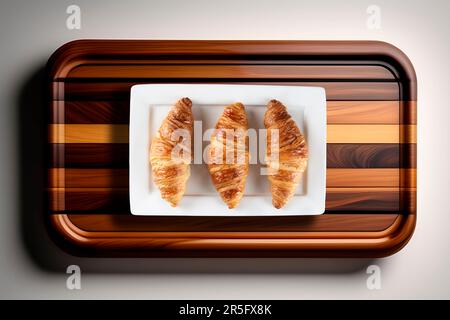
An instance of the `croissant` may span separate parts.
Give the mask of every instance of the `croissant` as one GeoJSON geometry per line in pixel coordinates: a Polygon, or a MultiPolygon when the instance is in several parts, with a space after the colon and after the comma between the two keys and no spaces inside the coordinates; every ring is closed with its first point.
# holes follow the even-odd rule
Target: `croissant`
{"type": "Polygon", "coordinates": [[[240,103],[236,103],[225,107],[223,113],[216,124],[215,129],[211,137],[211,142],[208,151],[208,167],[214,186],[219,193],[222,199],[230,209],[235,208],[239,203],[244,193],[246,178],[248,174],[249,161],[248,140],[247,132],[248,126],[244,105],[240,103]]]}
{"type": "Polygon", "coordinates": [[[186,188],[186,183],[190,175],[191,149],[191,140],[193,129],[192,101],[187,98],[182,98],[174,105],[162,123],[158,131],[152,140],[150,150],[150,160],[152,171],[153,180],[160,191],[161,197],[174,207],[180,202],[186,188]],[[180,149],[179,153],[173,152],[179,149],[174,150],[176,147],[180,149]],[[183,139],[183,143],[180,143],[180,135],[183,139]],[[178,133],[184,133],[184,136],[178,133]]]}
{"type": "Polygon", "coordinates": [[[268,108],[264,117],[264,123],[267,130],[267,149],[266,154],[267,170],[272,196],[272,203],[274,207],[278,209],[283,207],[290,199],[294,194],[307,164],[308,151],[305,139],[295,122],[291,117],[282,103],[276,100],[271,100],[268,104],[268,108]],[[279,146],[279,150],[271,150],[272,143],[278,142],[279,146]],[[277,138],[276,132],[272,135],[272,130],[278,129],[278,141],[271,141],[277,138]]]}

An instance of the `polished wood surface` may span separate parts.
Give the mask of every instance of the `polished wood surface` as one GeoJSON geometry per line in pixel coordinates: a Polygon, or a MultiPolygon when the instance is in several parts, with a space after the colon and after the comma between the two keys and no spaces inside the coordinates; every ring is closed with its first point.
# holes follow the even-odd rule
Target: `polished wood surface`
{"type": "MultiPolygon", "coordinates": [[[[406,104],[395,101],[337,101],[327,100],[327,122],[330,124],[415,124],[416,120],[415,109],[406,104]],[[405,118],[399,115],[404,114],[403,109],[409,110],[412,117],[405,118]]],[[[129,124],[129,101],[111,100],[113,101],[54,101],[52,105],[52,123],[73,124],[99,124],[103,123],[112,124],[129,124]]]]}
{"type": "Polygon", "coordinates": [[[266,78],[269,73],[272,79],[299,79],[299,74],[306,79],[323,79],[323,75],[327,74],[329,79],[357,79],[394,80],[395,76],[390,71],[383,67],[379,66],[327,66],[285,65],[221,65],[219,64],[212,69],[210,65],[192,64],[162,65],[137,64],[113,65],[98,65],[94,68],[88,65],[82,65],[71,70],[65,79],[116,79],[118,78],[147,79],[149,74],[154,78],[164,79],[169,78],[185,79],[208,78],[234,79],[241,76],[247,79],[266,78]]]}
{"type": "MultiPolygon", "coordinates": [[[[416,168],[415,153],[416,144],[410,143],[406,144],[390,143],[327,143],[327,168],[334,168],[416,168]],[[405,157],[406,152],[410,152],[410,157],[405,157]]],[[[124,168],[128,167],[129,155],[129,150],[128,143],[51,143],[49,152],[52,154],[50,165],[55,168],[111,168],[120,167],[124,168]]]]}
{"type": "MultiPolygon", "coordinates": [[[[53,187],[48,189],[49,194],[53,200],[51,204],[51,210],[55,212],[99,213],[111,212],[113,214],[130,214],[128,188],[110,187],[112,188],[96,187],[69,187],[63,188],[57,187],[53,187]]],[[[386,211],[399,211],[401,206],[400,201],[401,197],[409,197],[415,195],[416,189],[412,188],[384,187],[327,187],[326,206],[326,213],[340,213],[345,212],[350,213],[354,212],[369,211],[379,212],[386,211]]]]}
{"type": "MultiPolygon", "coordinates": [[[[285,216],[281,217],[269,217],[263,224],[259,218],[251,217],[235,217],[215,218],[183,217],[183,223],[177,224],[172,224],[172,231],[185,232],[199,232],[203,231],[202,224],[205,220],[208,221],[208,230],[218,232],[260,232],[262,236],[267,231],[267,223],[269,223],[273,232],[309,232],[314,229],[317,232],[325,231],[327,232],[366,231],[380,231],[384,230],[393,224],[398,217],[397,213],[389,213],[367,214],[355,213],[353,214],[327,214],[315,217],[302,216],[298,217],[285,216]]],[[[103,214],[69,214],[69,219],[80,228],[86,231],[117,232],[117,225],[120,225],[122,232],[161,232],[166,231],[164,225],[171,222],[171,217],[157,217],[103,214]]],[[[278,234],[279,238],[284,234],[278,234]]]]}
{"type": "MultiPolygon", "coordinates": [[[[403,125],[383,124],[371,125],[361,124],[345,125],[343,124],[339,125],[327,124],[327,143],[402,143],[416,143],[416,125],[403,125]]],[[[50,143],[128,143],[128,136],[129,130],[128,125],[118,124],[49,124],[50,143]]]]}
{"type": "MultiPolygon", "coordinates": [[[[211,80],[207,81],[199,79],[177,79],[176,83],[214,83],[247,84],[282,85],[303,86],[315,86],[325,88],[328,100],[337,101],[355,100],[396,101],[400,100],[400,90],[397,82],[384,81],[382,82],[366,82],[316,81],[279,81],[260,79],[246,79],[242,76],[225,82],[225,79],[211,80]]],[[[81,82],[54,82],[52,86],[56,88],[53,98],[56,101],[67,101],[90,100],[94,97],[99,100],[123,100],[128,101],[130,96],[130,89],[133,85],[151,83],[174,83],[173,79],[152,79],[120,82],[101,80],[101,79],[81,82]]]]}
{"type": "MultiPolygon", "coordinates": [[[[382,168],[328,168],[326,172],[326,187],[415,187],[415,177],[416,169],[382,168]],[[400,180],[402,174],[413,177],[411,182],[400,180]]],[[[53,168],[49,170],[49,187],[84,188],[98,188],[119,187],[128,188],[129,184],[129,176],[128,169],[116,168],[96,168],[92,169],[78,168],[53,168]]]]}
{"type": "Polygon", "coordinates": [[[410,237],[414,228],[416,205],[416,80],[413,67],[401,51],[385,43],[368,41],[140,41],[83,40],[66,44],[51,57],[48,64],[50,93],[48,130],[49,136],[49,169],[48,189],[50,221],[56,240],[73,253],[97,256],[383,256],[399,250],[410,237]],[[218,83],[308,85],[325,87],[327,96],[327,189],[325,214],[313,217],[138,217],[130,215],[128,187],[128,146],[129,88],[138,83],[218,83]]]}

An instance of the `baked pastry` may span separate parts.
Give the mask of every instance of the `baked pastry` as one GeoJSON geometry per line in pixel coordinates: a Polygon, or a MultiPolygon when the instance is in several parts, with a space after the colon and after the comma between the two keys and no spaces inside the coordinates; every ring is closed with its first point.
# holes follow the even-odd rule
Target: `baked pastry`
{"type": "Polygon", "coordinates": [[[246,112],[243,104],[239,103],[226,106],[215,127],[215,129],[211,137],[211,142],[208,151],[208,168],[214,185],[223,200],[230,209],[235,208],[239,203],[244,193],[249,164],[248,138],[247,134],[248,126],[246,112]]]}
{"type": "Polygon", "coordinates": [[[285,106],[280,102],[276,100],[271,100],[268,104],[268,108],[264,117],[264,124],[267,130],[267,149],[266,154],[267,172],[272,195],[272,203],[274,207],[278,209],[283,207],[290,199],[294,194],[307,164],[308,151],[305,139],[301,133],[299,128],[287,111],[285,106]],[[279,148],[271,150],[272,142],[274,147],[278,142],[279,148]],[[278,130],[278,135],[273,130],[278,130]],[[271,141],[276,138],[279,141],[271,141]]]}
{"type": "Polygon", "coordinates": [[[150,151],[150,160],[152,171],[153,180],[160,191],[161,197],[174,207],[178,205],[181,200],[186,188],[186,183],[190,175],[191,149],[191,143],[193,128],[192,101],[188,98],[182,98],[174,105],[162,123],[158,131],[152,140],[150,151]]]}

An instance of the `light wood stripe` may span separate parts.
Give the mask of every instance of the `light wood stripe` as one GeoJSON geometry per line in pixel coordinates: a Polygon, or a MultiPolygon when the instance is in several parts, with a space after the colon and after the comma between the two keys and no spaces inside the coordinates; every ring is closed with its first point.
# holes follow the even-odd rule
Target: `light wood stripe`
{"type": "Polygon", "coordinates": [[[124,79],[129,78],[139,79],[160,78],[176,78],[180,79],[191,78],[237,78],[241,77],[246,78],[267,78],[269,73],[270,78],[295,79],[323,79],[325,74],[327,79],[363,79],[386,80],[395,80],[394,76],[389,70],[384,67],[378,66],[348,66],[288,65],[273,65],[269,66],[261,65],[214,65],[214,68],[210,65],[144,65],[82,65],[71,70],[68,74],[66,78],[78,79],[83,78],[120,78],[124,79]]]}
{"type": "Polygon", "coordinates": [[[327,171],[327,187],[412,187],[416,187],[416,169],[383,168],[369,169],[364,168],[358,169],[336,168],[329,168],[327,171]],[[409,176],[408,180],[404,179],[409,176]]]}
{"type": "Polygon", "coordinates": [[[327,123],[330,124],[399,124],[399,101],[327,101],[327,123]]]}
{"type": "Polygon", "coordinates": [[[356,125],[327,125],[327,143],[416,143],[416,125],[356,125]]]}
{"type": "MultiPolygon", "coordinates": [[[[357,169],[327,168],[327,187],[357,187],[355,188],[364,187],[416,187],[416,169],[382,168],[359,168],[357,169]],[[404,177],[410,177],[407,181],[404,177]]],[[[129,183],[128,176],[128,169],[88,169],[66,168],[51,168],[49,171],[49,187],[84,188],[127,187],[129,183]],[[62,175],[65,179],[60,179],[62,175]]]]}
{"type": "MultiPolygon", "coordinates": [[[[416,125],[327,125],[327,143],[416,143],[416,125]]],[[[128,143],[128,125],[89,124],[51,124],[49,127],[50,136],[48,140],[52,143],[128,143]]]]}
{"type": "Polygon", "coordinates": [[[66,125],[62,124],[53,124],[49,126],[50,137],[49,138],[51,143],[129,143],[128,134],[129,125],[90,124],[70,124],[66,125]]]}

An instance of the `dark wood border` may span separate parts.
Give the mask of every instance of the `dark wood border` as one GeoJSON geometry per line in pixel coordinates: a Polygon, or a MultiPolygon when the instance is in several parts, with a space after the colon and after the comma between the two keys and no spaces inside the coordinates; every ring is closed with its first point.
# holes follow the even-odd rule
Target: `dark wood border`
{"type": "Polygon", "coordinates": [[[385,230],[374,232],[225,232],[89,232],[80,229],[71,222],[67,215],[63,214],[50,215],[51,228],[58,233],[58,242],[66,250],[75,255],[164,257],[381,257],[393,254],[402,248],[408,242],[415,228],[416,215],[399,215],[393,224],[385,230]]]}

